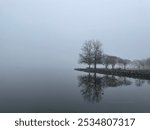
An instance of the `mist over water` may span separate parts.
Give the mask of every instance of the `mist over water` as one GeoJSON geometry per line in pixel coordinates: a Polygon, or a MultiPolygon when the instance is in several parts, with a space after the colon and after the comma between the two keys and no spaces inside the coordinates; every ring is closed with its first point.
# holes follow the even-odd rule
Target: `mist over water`
{"type": "Polygon", "coordinates": [[[150,108],[149,100],[150,98],[149,94],[150,90],[150,86],[149,81],[145,80],[136,79],[132,79],[124,77],[119,77],[103,75],[97,74],[96,80],[93,78],[94,74],[90,73],[90,78],[88,73],[80,72],[75,71],[71,69],[51,70],[52,69],[47,70],[41,69],[43,70],[18,71],[8,72],[4,72],[0,74],[0,84],[1,88],[0,95],[0,99],[1,105],[0,112],[149,112],[150,108]]]}
{"type": "MultiPolygon", "coordinates": [[[[150,1],[146,0],[142,1],[138,0],[126,0],[122,1],[118,0],[93,0],[76,0],[72,1],[68,0],[43,0],[45,1],[37,0],[17,0],[9,1],[1,0],[0,3],[0,65],[0,103],[1,105],[0,112],[149,112],[150,108],[149,100],[150,98],[150,86],[149,81],[142,81],[135,79],[126,79],[133,83],[128,85],[121,83],[114,87],[118,82],[118,78],[114,79],[115,78],[104,79],[103,75],[99,75],[98,81],[105,83],[101,86],[103,91],[101,96],[100,87],[96,88],[96,95],[92,98],[87,96],[91,93],[85,93],[87,83],[83,80],[83,85],[78,86],[82,79],[78,77],[82,76],[86,78],[82,78],[87,80],[88,73],[74,71],[73,69],[79,67],[86,67],[86,66],[78,64],[80,49],[85,40],[93,39],[100,40],[103,45],[103,49],[105,53],[133,60],[134,59],[144,59],[150,57],[150,40],[149,36],[150,32],[150,1]],[[111,84],[106,84],[106,81],[111,81],[111,84]],[[95,97],[97,96],[102,98],[95,97]]],[[[93,80],[89,83],[93,84],[93,80]]],[[[93,88],[91,92],[95,91],[93,88]]]]}

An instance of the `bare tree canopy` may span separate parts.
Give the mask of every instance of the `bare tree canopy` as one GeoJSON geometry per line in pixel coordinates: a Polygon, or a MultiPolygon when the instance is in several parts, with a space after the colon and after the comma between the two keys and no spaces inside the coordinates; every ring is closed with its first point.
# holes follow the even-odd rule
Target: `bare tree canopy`
{"type": "Polygon", "coordinates": [[[150,58],[146,58],[148,59],[138,60],[136,60],[132,61],[132,64],[135,68],[140,69],[150,69],[150,58]]]}
{"type": "Polygon", "coordinates": [[[104,54],[103,56],[102,63],[103,61],[103,65],[105,65],[106,70],[110,64],[110,62],[109,55],[104,54]]]}
{"type": "Polygon", "coordinates": [[[96,66],[97,64],[101,64],[102,62],[102,43],[101,45],[100,41],[96,40],[97,41],[92,40],[93,50],[94,58],[93,56],[94,65],[94,69],[96,69],[96,66]]]}
{"type": "Polygon", "coordinates": [[[150,59],[149,57],[146,61],[146,65],[148,69],[149,68],[150,70],[150,59]]]}
{"type": "Polygon", "coordinates": [[[98,40],[87,40],[89,41],[85,41],[82,48],[81,49],[81,54],[79,54],[79,63],[83,64],[87,64],[89,67],[90,69],[92,64],[93,65],[95,70],[96,70],[97,66],[97,64],[101,64],[105,66],[106,69],[108,69],[108,66],[111,65],[111,68],[114,69],[117,64],[118,66],[122,67],[118,69],[122,69],[126,70],[128,64],[129,66],[130,64],[130,69],[131,69],[133,65],[134,69],[140,69],[138,70],[143,69],[143,70],[146,69],[150,69],[150,58],[139,60],[135,60],[131,61],[128,59],[123,59],[119,57],[105,54],[103,54],[102,45],[102,43],[98,40]]]}
{"type": "Polygon", "coordinates": [[[110,64],[112,67],[113,70],[114,68],[117,63],[117,59],[119,59],[115,56],[109,56],[109,60],[110,64]]]}
{"type": "Polygon", "coordinates": [[[125,70],[126,68],[126,67],[131,61],[127,59],[121,59],[121,57],[118,61],[118,63],[123,65],[124,67],[125,70]]]}
{"type": "Polygon", "coordinates": [[[85,42],[81,50],[83,51],[81,52],[83,53],[79,54],[80,60],[79,58],[79,63],[82,63],[90,65],[89,66],[89,69],[90,67],[93,62],[93,57],[92,59],[93,55],[93,51],[92,53],[93,49],[92,51],[92,45],[91,41],[85,41],[85,42]]]}
{"type": "Polygon", "coordinates": [[[115,66],[118,62],[118,60],[119,58],[115,56],[112,56],[105,54],[103,56],[103,65],[105,65],[106,70],[110,64],[112,67],[113,70],[115,66]]]}
{"type": "Polygon", "coordinates": [[[103,63],[102,62],[102,43],[101,45],[100,41],[96,40],[88,40],[90,41],[85,41],[85,42],[81,50],[82,52],[79,56],[80,60],[79,58],[79,63],[89,64],[87,65],[89,65],[89,69],[93,63],[95,69],[96,69],[96,65],[99,64],[103,63]]]}

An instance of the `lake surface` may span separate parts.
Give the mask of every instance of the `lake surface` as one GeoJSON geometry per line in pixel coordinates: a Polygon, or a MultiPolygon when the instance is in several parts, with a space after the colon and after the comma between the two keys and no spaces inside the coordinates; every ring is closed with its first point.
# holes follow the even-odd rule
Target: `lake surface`
{"type": "Polygon", "coordinates": [[[133,78],[120,77],[108,75],[103,75],[99,74],[95,75],[91,73],[87,73],[73,70],[73,68],[63,69],[52,69],[48,68],[42,69],[43,68],[36,69],[32,68],[32,69],[17,68],[15,69],[9,69],[1,70],[0,77],[0,112],[45,112],[106,112],[150,112],[150,80],[131,79],[133,78]]]}

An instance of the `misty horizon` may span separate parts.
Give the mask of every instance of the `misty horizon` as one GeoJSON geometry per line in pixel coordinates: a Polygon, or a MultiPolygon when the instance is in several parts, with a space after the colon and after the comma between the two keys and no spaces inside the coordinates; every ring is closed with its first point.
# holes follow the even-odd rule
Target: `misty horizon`
{"type": "Polygon", "coordinates": [[[92,1],[88,0],[78,1],[80,0],[72,1],[67,0],[65,1],[60,0],[52,1],[46,0],[42,1],[38,0],[22,0],[6,1],[2,0],[0,3],[0,14],[1,18],[0,25],[0,59],[2,67],[36,67],[49,67],[56,68],[63,67],[65,68],[70,67],[74,67],[78,66],[78,57],[82,46],[85,40],[95,39],[100,41],[103,45],[102,47],[104,51],[104,53],[117,56],[128,59],[132,60],[137,59],[147,59],[150,55],[149,51],[150,45],[150,40],[149,36],[150,30],[150,8],[149,10],[150,1],[146,0],[145,1],[135,0],[129,1],[131,0],[118,1],[120,0],[97,1],[99,0],[92,1]]]}
{"type": "Polygon", "coordinates": [[[49,112],[96,112],[143,112],[141,113],[150,112],[150,71],[148,67],[150,68],[150,36],[150,1],[148,0],[140,1],[142,0],[0,0],[0,87],[0,104],[1,102],[0,112],[16,112],[27,113],[31,112],[35,113],[38,112],[42,113],[49,112]],[[135,64],[138,69],[130,69],[127,64],[136,59],[141,61],[140,67],[135,64]],[[96,42],[91,42],[91,51],[83,51],[85,40],[98,41],[96,42]],[[145,61],[141,59],[147,59],[145,61]]]}

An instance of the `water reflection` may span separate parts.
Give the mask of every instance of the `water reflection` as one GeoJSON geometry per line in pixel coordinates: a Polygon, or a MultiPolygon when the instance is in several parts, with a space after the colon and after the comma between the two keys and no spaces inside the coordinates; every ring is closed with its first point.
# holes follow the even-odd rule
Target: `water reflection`
{"type": "Polygon", "coordinates": [[[135,81],[135,85],[138,87],[141,87],[145,82],[145,81],[140,79],[136,79],[135,81]]]}
{"type": "Polygon", "coordinates": [[[102,82],[101,77],[99,77],[95,74],[93,75],[89,73],[88,75],[80,76],[78,76],[79,83],[79,87],[82,87],[81,93],[84,99],[90,102],[98,102],[102,99],[103,91],[102,82]]]}
{"type": "Polygon", "coordinates": [[[84,75],[82,75],[78,76],[79,86],[79,87],[83,88],[81,90],[81,94],[86,101],[90,102],[94,103],[92,102],[97,102],[97,103],[101,101],[104,94],[104,88],[111,87],[125,86],[131,85],[133,83],[125,77],[120,77],[105,75],[99,75],[88,73],[90,74],[84,75]]]}

